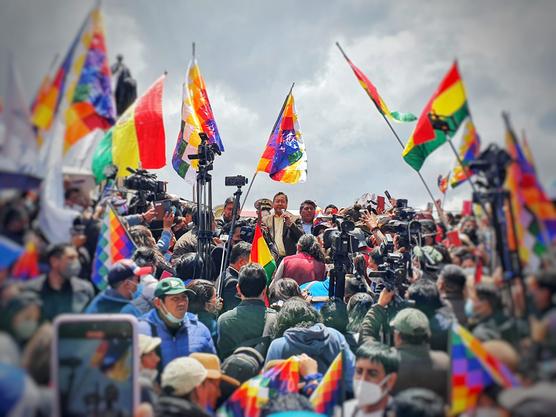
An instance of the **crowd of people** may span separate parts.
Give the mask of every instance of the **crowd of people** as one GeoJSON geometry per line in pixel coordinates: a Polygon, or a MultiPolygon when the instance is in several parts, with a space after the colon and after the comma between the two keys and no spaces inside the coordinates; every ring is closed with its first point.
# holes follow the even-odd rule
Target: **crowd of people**
{"type": "Polygon", "coordinates": [[[100,289],[90,281],[105,203],[93,203],[79,187],[66,189],[66,205],[80,209],[66,243],[48,244],[38,226],[38,200],[33,192],[23,193],[2,202],[0,214],[2,236],[22,246],[32,239],[40,254],[41,275],[25,279],[14,276],[11,264],[0,270],[0,346],[2,415],[50,416],[53,397],[50,362],[54,319],[62,313],[128,313],[138,318],[141,402],[150,404],[155,416],[212,416],[243,383],[295,356],[299,362],[300,381],[298,393],[271,396],[259,412],[262,417],[281,412],[315,412],[309,399],[336,357],[343,354],[343,397],[336,414],[351,417],[385,416],[447,416],[451,401],[451,333],[455,323],[465,328],[520,380],[520,388],[504,389],[494,382],[481,392],[474,407],[462,413],[467,416],[550,416],[556,404],[556,273],[552,251],[545,255],[539,269],[508,280],[498,263],[492,227],[484,213],[444,213],[436,219],[429,210],[408,213],[408,207],[392,198],[384,209],[370,201],[343,208],[330,204],[321,209],[314,201],[306,200],[299,205],[299,216],[287,210],[290,204],[285,193],[256,201],[257,219],[239,218],[231,231],[234,199],[226,199],[222,213],[213,214],[213,248],[223,248],[227,238],[231,241],[228,266],[219,274],[220,253],[206,260],[197,251],[199,215],[196,205],[181,201],[178,213],[168,210],[160,221],[151,206],[141,213],[129,214],[121,209],[120,218],[137,248],[131,257],[112,264],[105,278],[106,288],[100,289]],[[250,262],[254,223],[258,223],[277,266],[271,278],[260,264],[250,262]],[[14,389],[15,379],[5,369],[11,366],[20,370],[21,388],[14,389]],[[212,263],[211,276],[202,276],[203,263],[212,263]],[[338,242],[345,238],[345,257],[338,242]]]}

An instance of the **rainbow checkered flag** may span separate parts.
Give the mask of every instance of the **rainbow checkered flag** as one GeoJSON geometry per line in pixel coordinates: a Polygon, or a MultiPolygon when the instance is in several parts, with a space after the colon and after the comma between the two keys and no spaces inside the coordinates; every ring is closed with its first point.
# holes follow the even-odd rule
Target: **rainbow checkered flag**
{"type": "Polygon", "coordinates": [[[269,400],[273,396],[296,392],[298,392],[299,378],[299,360],[295,357],[291,357],[285,361],[271,368],[262,374],[256,376],[244,382],[218,410],[217,417],[259,417],[261,409],[269,400]]]}
{"type": "Polygon", "coordinates": [[[334,415],[334,410],[336,406],[341,406],[344,399],[343,380],[343,352],[340,352],[331,364],[318,387],[314,391],[310,398],[316,412],[332,416],[334,415]]]}
{"type": "Polygon", "coordinates": [[[118,216],[112,207],[108,205],[102,221],[101,228],[93,262],[93,271],[91,279],[99,290],[103,290],[107,285],[106,277],[111,266],[116,262],[122,259],[130,258],[136,249],[135,245],[127,233],[118,216]]]}
{"type": "Polygon", "coordinates": [[[451,415],[455,415],[475,407],[479,395],[484,389],[493,384],[497,384],[505,388],[515,387],[519,385],[514,375],[501,363],[493,356],[486,351],[479,340],[463,327],[456,323],[452,328],[451,335],[451,388],[452,392],[451,415]]]}

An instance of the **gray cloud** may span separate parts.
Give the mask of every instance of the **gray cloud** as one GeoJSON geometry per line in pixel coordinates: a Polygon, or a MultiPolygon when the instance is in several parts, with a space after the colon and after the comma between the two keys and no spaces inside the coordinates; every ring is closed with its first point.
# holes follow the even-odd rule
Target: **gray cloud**
{"type": "MultiPolygon", "coordinates": [[[[219,202],[234,190],[222,187],[224,175],[241,174],[251,177],[291,82],[297,82],[294,91],[301,129],[307,146],[309,162],[308,182],[293,186],[276,183],[259,173],[249,201],[285,189],[293,206],[306,197],[315,199],[322,205],[332,202],[347,204],[366,191],[382,193],[386,188],[394,195],[407,196],[414,205],[424,205],[428,198],[412,169],[401,160],[401,149],[333,44],[339,40],[352,60],[368,75],[392,110],[411,111],[418,115],[455,57],[459,60],[474,120],[484,142],[503,142],[502,110],[510,110],[516,130],[525,128],[540,171],[547,184],[556,181],[552,150],[553,100],[555,94],[556,50],[551,43],[556,34],[552,20],[556,10],[556,3],[548,1],[447,2],[309,1],[179,1],[115,0],[102,3],[110,57],[122,52],[142,91],[164,70],[169,71],[165,89],[165,119],[168,155],[170,159],[179,127],[180,88],[191,53],[191,42],[197,41],[197,54],[226,151],[216,162],[214,174],[215,202],[219,202]]],[[[7,49],[13,49],[31,98],[55,52],[65,52],[92,2],[49,0],[40,1],[1,1],[0,34],[0,53],[3,58],[7,49]]],[[[437,196],[436,177],[447,172],[454,162],[449,147],[443,147],[430,157],[422,171],[437,196]]],[[[160,171],[161,178],[168,179],[170,190],[188,197],[191,189],[169,167],[160,171]]],[[[470,194],[468,185],[449,192],[448,201],[455,207],[470,194]]],[[[405,143],[414,125],[394,125],[405,143]]],[[[5,66],[1,66],[0,87],[4,85],[5,66]]]]}

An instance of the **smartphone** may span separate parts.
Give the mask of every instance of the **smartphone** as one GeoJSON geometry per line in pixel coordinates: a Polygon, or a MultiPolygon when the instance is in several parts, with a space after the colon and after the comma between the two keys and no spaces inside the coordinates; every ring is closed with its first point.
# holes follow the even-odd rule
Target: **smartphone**
{"type": "Polygon", "coordinates": [[[385,190],[385,192],[384,192],[387,199],[388,197],[389,202],[391,202],[392,198],[389,192],[387,191],[389,190],[385,190]]]}
{"type": "Polygon", "coordinates": [[[155,201],[154,203],[155,215],[154,220],[158,220],[162,221],[164,217],[165,214],[173,209],[176,210],[174,209],[176,208],[171,205],[171,200],[168,199],[166,200],[155,201]]]}
{"type": "Polygon", "coordinates": [[[54,340],[51,361],[52,379],[55,393],[54,416],[67,417],[90,415],[115,415],[125,417],[132,417],[139,402],[139,389],[138,384],[139,360],[137,319],[131,315],[121,314],[98,314],[94,315],[74,314],[65,314],[57,317],[54,322],[54,340]]]}
{"type": "Polygon", "coordinates": [[[384,213],[385,205],[385,200],[384,196],[380,196],[380,194],[377,198],[377,213],[381,214],[384,213]]]}

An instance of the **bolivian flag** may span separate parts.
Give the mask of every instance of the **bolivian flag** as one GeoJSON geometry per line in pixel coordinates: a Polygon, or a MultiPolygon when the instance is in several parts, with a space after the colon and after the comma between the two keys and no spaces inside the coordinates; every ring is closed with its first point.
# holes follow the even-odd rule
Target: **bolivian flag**
{"type": "Polygon", "coordinates": [[[415,128],[406,145],[402,155],[404,159],[410,166],[419,171],[428,155],[442,145],[450,138],[454,136],[462,123],[469,115],[469,111],[464,86],[457,67],[456,61],[442,82],[423,110],[415,128]]]}
{"type": "Polygon", "coordinates": [[[271,283],[272,276],[276,268],[276,263],[265,240],[259,224],[257,224],[254,235],[250,256],[250,262],[257,263],[261,265],[265,271],[267,276],[267,285],[271,283]]]}
{"type": "Polygon", "coordinates": [[[111,164],[118,166],[118,177],[124,177],[130,174],[126,168],[158,169],[166,166],[165,143],[165,135],[162,110],[163,83],[165,76],[161,76],[149,89],[130,106],[106,134],[95,149],[92,166],[92,170],[98,183],[105,178],[104,168],[111,164]]]}

